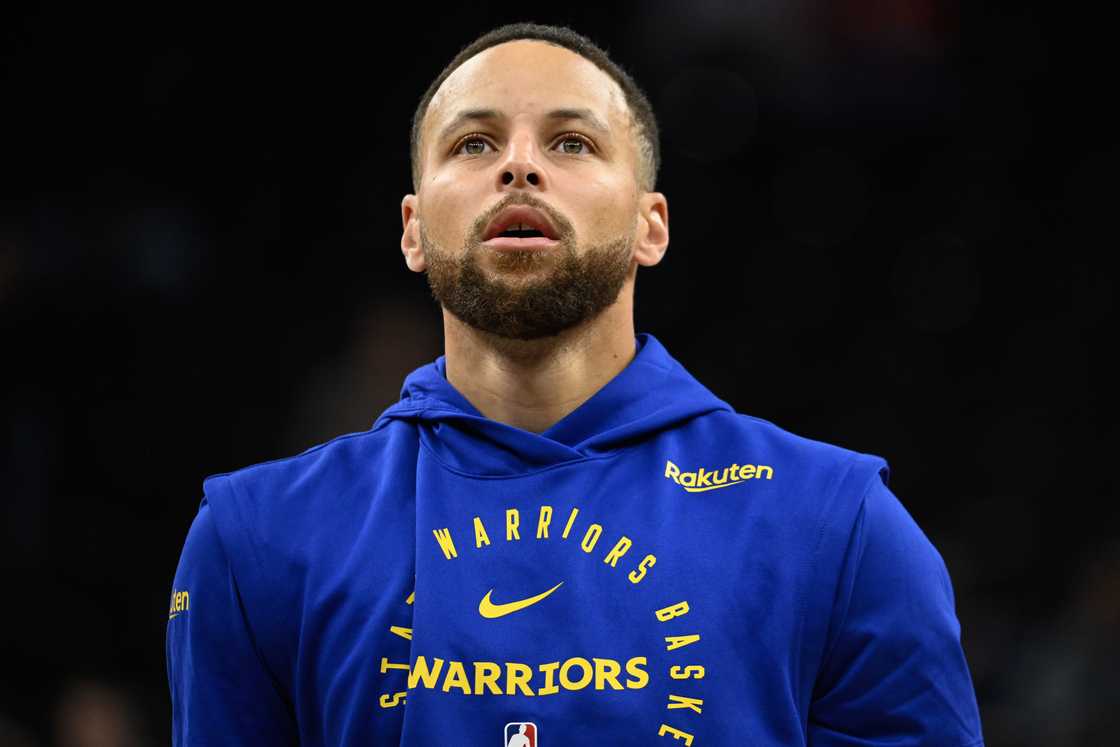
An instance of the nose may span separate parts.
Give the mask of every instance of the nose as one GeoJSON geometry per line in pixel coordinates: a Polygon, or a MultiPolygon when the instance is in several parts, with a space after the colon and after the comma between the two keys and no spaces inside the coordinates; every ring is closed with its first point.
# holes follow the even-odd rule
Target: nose
{"type": "Polygon", "coordinates": [[[526,189],[533,188],[540,190],[547,188],[547,180],[538,148],[530,132],[520,132],[510,138],[505,156],[499,163],[497,172],[498,188],[500,192],[512,189],[526,189]]]}

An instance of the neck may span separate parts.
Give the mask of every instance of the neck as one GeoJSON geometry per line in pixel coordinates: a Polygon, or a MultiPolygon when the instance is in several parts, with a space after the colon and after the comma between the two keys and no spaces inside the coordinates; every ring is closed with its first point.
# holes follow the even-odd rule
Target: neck
{"type": "Polygon", "coordinates": [[[490,419],[536,433],[543,432],[582,404],[626,367],[636,354],[632,299],[632,278],[623,288],[617,301],[594,318],[552,337],[526,341],[503,338],[470,327],[444,310],[445,353],[446,373],[449,382],[480,412],[490,419]]]}

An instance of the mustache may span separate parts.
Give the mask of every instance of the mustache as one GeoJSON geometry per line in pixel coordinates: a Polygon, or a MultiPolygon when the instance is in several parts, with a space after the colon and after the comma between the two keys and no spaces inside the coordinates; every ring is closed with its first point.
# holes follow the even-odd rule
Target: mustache
{"type": "Polygon", "coordinates": [[[480,243],[486,228],[497,214],[508,207],[517,205],[531,207],[540,211],[548,216],[559,234],[558,238],[562,241],[567,240],[574,232],[571,222],[556,210],[545,202],[527,193],[511,193],[478,217],[474,222],[471,232],[472,243],[480,243]]]}

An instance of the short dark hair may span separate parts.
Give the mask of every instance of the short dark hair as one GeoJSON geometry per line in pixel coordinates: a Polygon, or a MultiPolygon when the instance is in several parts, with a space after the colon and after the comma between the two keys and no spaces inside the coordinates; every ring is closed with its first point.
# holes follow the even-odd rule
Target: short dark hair
{"type": "Polygon", "coordinates": [[[421,99],[413,116],[410,139],[411,170],[414,190],[418,190],[421,176],[420,136],[422,123],[432,99],[443,82],[464,62],[485,49],[507,42],[526,39],[543,41],[569,49],[588,60],[613,79],[622,89],[633,121],[637,126],[636,138],[639,158],[639,181],[645,191],[653,191],[660,163],[659,133],[653,110],[645,94],[628,73],[612,60],[606,52],[586,37],[566,27],[525,23],[515,23],[496,28],[479,37],[461,50],[432,82],[421,99]]]}

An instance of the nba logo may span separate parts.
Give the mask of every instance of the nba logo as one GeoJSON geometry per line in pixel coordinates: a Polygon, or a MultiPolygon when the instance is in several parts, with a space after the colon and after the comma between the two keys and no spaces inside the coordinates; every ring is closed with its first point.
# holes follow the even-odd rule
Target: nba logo
{"type": "Polygon", "coordinates": [[[514,722],[505,724],[504,747],[538,747],[538,730],[536,724],[529,722],[514,722]]]}

